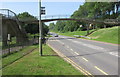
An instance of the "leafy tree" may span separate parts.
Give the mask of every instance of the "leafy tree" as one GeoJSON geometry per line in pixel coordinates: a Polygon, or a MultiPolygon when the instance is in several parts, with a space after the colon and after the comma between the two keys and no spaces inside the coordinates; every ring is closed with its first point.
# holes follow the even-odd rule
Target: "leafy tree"
{"type": "MultiPolygon", "coordinates": [[[[27,33],[29,33],[34,34],[39,33],[39,24],[32,23],[30,24],[25,23],[23,24],[22,25],[23,29],[24,28],[27,33]]],[[[23,21],[27,21],[31,22],[36,20],[37,22],[38,20],[38,19],[32,15],[31,16],[28,12],[25,12],[21,13],[17,15],[19,20],[23,21]]],[[[42,24],[43,28],[42,32],[43,30],[43,35],[46,35],[48,32],[49,31],[48,26],[43,23],[42,24]]]]}
{"type": "Polygon", "coordinates": [[[46,36],[49,31],[49,27],[43,23],[42,24],[42,28],[43,36],[46,36]]]}
{"type": "MultiPolygon", "coordinates": [[[[99,20],[112,19],[119,19],[120,17],[119,18],[120,14],[120,8],[119,10],[120,6],[120,2],[86,2],[82,5],[80,5],[79,9],[74,12],[71,16],[71,18],[80,18],[95,19],[99,20]]],[[[55,27],[51,26],[48,28],[54,28],[51,30],[62,32],[66,32],[70,31],[70,32],[78,30],[87,30],[87,29],[86,25],[89,24],[81,21],[57,21],[56,25],[55,23],[54,26],[55,27]],[[82,25],[82,27],[79,26],[82,25]]],[[[101,28],[105,26],[102,24],[96,24],[96,27],[97,25],[100,29],[101,28]]],[[[52,25],[54,24],[49,24],[52,25]]]]}
{"type": "Polygon", "coordinates": [[[52,30],[54,30],[55,24],[54,23],[50,23],[49,25],[49,29],[52,30]]]}

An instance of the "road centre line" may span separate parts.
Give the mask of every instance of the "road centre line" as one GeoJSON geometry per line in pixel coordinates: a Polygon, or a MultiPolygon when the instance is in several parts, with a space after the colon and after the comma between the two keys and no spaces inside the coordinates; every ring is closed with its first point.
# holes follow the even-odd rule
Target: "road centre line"
{"type": "MultiPolygon", "coordinates": [[[[93,67],[95,68],[104,74],[103,74],[108,75],[108,74],[96,66],[93,67]]],[[[71,63],[72,62],[73,63],[73,66],[75,66],[75,67],[80,70],[80,68],[79,67],[76,67],[76,65],[74,65],[74,63],[73,62],[75,61],[73,61],[73,62],[71,61],[71,59],[69,60],[69,58],[66,60],[71,63]]],[[[111,52],[109,54],[114,55],[114,56],[118,56],[118,54],[115,53],[115,54],[111,52]]],[[[86,58],[82,57],[82,59],[84,59],[85,61],[89,61],[86,58]]],[[[79,43],[77,41],[74,42],[79,43]]],[[[102,47],[100,49],[103,50],[102,47]]],[[[84,45],[87,45],[87,44],[84,44],[84,45]]],[[[88,46],[92,48],[91,46],[88,46]]],[[[67,46],[69,48],[69,46],[67,46]]],[[[86,73],[84,73],[86,75],[86,73]]],[[[60,42],[62,43],[61,41],[60,42]]],[[[99,46],[96,46],[99,47],[99,46]]],[[[99,49],[99,48],[96,48],[99,49]]],[[[59,42],[58,40],[57,40],[59,42]]],[[[70,39],[71,40],[71,39],[70,39]]],[[[91,45],[91,44],[90,44],[91,45]]],[[[93,45],[94,46],[94,45],[93,45]]],[[[105,50],[106,51],[106,50],[105,50]]],[[[66,57],[65,57],[66,58],[66,57]]],[[[79,65],[78,65],[79,66],[79,65]]],[[[82,71],[82,70],[81,70],[82,71]]],[[[87,74],[88,75],[88,74],[87,74]]]]}
{"type": "Polygon", "coordinates": [[[72,41],[74,42],[82,45],[93,49],[106,51],[104,48],[90,44],[82,43],[84,42],[72,41]]]}
{"type": "Polygon", "coordinates": [[[75,52],[73,52],[77,55],[79,55],[79,53],[75,52]]]}
{"type": "Polygon", "coordinates": [[[82,57],[82,59],[88,62],[88,60],[86,58],[82,57]]]}
{"type": "Polygon", "coordinates": [[[73,49],[69,49],[72,51],[73,51],[73,49]]]}
{"type": "Polygon", "coordinates": [[[108,74],[96,66],[94,66],[95,68],[101,72],[106,75],[108,75],[108,74]]]}
{"type": "Polygon", "coordinates": [[[120,57],[120,56],[118,56],[118,53],[114,52],[108,52],[106,51],[110,51],[106,49],[99,46],[97,46],[90,44],[86,44],[82,42],[72,40],[73,39],[69,39],[67,40],[71,40],[73,41],[71,42],[77,43],[90,48],[97,50],[102,50],[102,51],[107,53],[108,54],[115,56],[115,57],[120,57]]]}
{"type": "Polygon", "coordinates": [[[66,60],[67,61],[80,71],[86,75],[88,76],[86,77],[95,77],[93,75],[81,67],[69,58],[64,55],[60,52],[55,49],[49,44],[47,45],[49,46],[57,53],[59,53],[57,54],[65,59],[63,60],[66,60]]]}

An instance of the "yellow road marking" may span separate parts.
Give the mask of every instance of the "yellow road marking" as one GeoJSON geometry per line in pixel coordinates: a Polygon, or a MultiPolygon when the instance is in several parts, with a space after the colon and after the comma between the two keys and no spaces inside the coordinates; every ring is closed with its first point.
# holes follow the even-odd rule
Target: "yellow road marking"
{"type": "Polygon", "coordinates": [[[57,53],[59,53],[57,54],[65,59],[63,60],[65,60],[71,64],[77,69],[89,77],[95,77],[93,75],[81,67],[69,58],[64,55],[60,52],[59,52],[51,46],[48,44],[48,46],[49,46],[57,53]]]}
{"type": "Polygon", "coordinates": [[[88,60],[86,58],[82,57],[82,59],[88,62],[88,60]]]}
{"type": "Polygon", "coordinates": [[[101,72],[106,75],[108,75],[108,74],[96,66],[94,66],[95,68],[101,72]]]}

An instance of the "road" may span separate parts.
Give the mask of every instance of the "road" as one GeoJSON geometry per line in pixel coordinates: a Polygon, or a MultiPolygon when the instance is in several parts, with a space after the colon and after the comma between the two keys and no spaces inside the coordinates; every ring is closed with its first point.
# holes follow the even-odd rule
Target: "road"
{"type": "Polygon", "coordinates": [[[88,72],[89,73],[85,75],[118,75],[118,59],[120,56],[118,56],[118,46],[113,44],[103,43],[89,40],[81,39],[65,36],[58,35],[60,36],[58,37],[53,37],[49,38],[48,42],[47,42],[52,48],[58,52],[60,52],[57,54],[61,54],[65,56],[62,58],[66,58],[70,60],[65,60],[67,61],[80,70],[85,74],[84,71],[88,72]],[[79,69],[80,68],[82,69],[79,69]]]}

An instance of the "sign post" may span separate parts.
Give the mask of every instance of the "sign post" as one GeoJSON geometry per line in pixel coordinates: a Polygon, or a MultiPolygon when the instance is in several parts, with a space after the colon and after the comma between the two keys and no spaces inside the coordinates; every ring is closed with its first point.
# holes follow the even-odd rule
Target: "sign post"
{"type": "Polygon", "coordinates": [[[41,15],[45,14],[45,7],[41,7],[41,0],[39,0],[39,52],[41,57],[42,55],[42,39],[43,37],[42,32],[42,28],[41,15]]]}
{"type": "Polygon", "coordinates": [[[10,54],[10,34],[8,34],[8,54],[10,54]]]}

